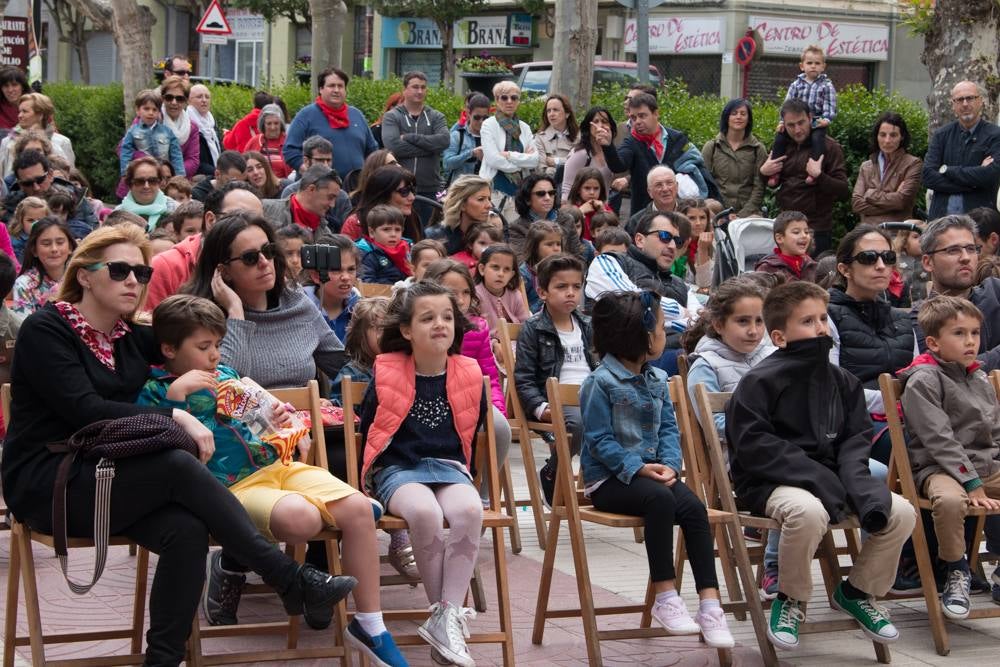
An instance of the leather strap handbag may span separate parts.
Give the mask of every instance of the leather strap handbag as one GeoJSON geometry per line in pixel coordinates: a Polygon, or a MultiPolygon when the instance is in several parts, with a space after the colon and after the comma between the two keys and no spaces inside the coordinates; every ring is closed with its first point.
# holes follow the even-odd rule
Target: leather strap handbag
{"type": "Polygon", "coordinates": [[[181,449],[198,458],[198,446],[183,429],[169,416],[153,413],[146,413],[123,418],[98,421],[79,430],[63,443],[49,445],[50,451],[66,453],[59,466],[54,486],[52,526],[55,552],[59,560],[62,571],[71,590],[78,594],[85,594],[97,583],[105,567],[109,537],[110,495],[112,482],[115,474],[115,460],[159,452],[168,449],[181,449]],[[81,584],[69,579],[68,562],[66,520],[66,488],[73,462],[79,457],[85,460],[97,460],[93,539],[96,548],[94,572],[89,584],[81,584]]]}

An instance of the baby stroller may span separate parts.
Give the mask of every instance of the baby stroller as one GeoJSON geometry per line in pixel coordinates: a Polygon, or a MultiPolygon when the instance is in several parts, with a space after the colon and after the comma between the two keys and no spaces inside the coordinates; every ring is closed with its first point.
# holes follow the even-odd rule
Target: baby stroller
{"type": "Polygon", "coordinates": [[[732,208],[719,213],[713,220],[716,259],[713,271],[712,287],[715,288],[725,280],[753,270],[758,261],[772,252],[775,244],[773,238],[773,219],[754,217],[719,222],[732,213],[732,208]]]}

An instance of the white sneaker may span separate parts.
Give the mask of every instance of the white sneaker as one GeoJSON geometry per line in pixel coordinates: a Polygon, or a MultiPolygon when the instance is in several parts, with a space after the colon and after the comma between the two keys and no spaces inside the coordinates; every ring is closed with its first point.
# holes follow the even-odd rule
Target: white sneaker
{"type": "Polygon", "coordinates": [[[475,667],[475,663],[470,654],[465,640],[469,637],[468,621],[476,616],[476,612],[470,608],[459,608],[446,602],[434,603],[430,608],[432,615],[416,632],[439,653],[441,657],[460,667],[475,667]]]}
{"type": "Polygon", "coordinates": [[[678,595],[670,598],[664,603],[654,603],[652,611],[653,618],[671,635],[684,635],[697,634],[701,633],[701,627],[692,619],[687,610],[684,602],[678,595]]]}
{"type": "Polygon", "coordinates": [[[704,612],[700,612],[696,615],[695,620],[707,645],[713,648],[734,648],[735,642],[728,628],[725,613],[719,606],[704,612]]]}

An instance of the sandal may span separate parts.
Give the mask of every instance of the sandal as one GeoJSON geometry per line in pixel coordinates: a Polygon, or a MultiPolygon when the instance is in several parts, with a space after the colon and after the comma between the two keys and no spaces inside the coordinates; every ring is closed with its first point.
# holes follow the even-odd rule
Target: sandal
{"type": "Polygon", "coordinates": [[[390,546],[388,553],[388,561],[393,568],[400,574],[405,577],[412,580],[420,580],[420,575],[415,560],[412,547],[408,542],[407,544],[394,548],[390,546]]]}

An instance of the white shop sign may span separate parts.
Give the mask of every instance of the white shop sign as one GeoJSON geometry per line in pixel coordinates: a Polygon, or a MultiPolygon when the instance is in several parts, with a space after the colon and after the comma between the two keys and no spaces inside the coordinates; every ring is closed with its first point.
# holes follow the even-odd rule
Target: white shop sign
{"type": "MultiPolygon", "coordinates": [[[[684,17],[649,18],[649,52],[653,54],[718,54],[724,52],[724,20],[716,18],[684,17]]],[[[624,35],[625,51],[632,53],[636,52],[637,38],[636,19],[629,19],[626,23],[624,35]]]]}
{"type": "Polygon", "coordinates": [[[785,54],[799,56],[805,47],[814,44],[821,46],[829,58],[875,61],[887,61],[889,50],[889,29],[886,25],[850,23],[830,20],[803,19],[783,19],[761,16],[751,16],[750,24],[760,35],[763,40],[765,55],[785,54]]]}

